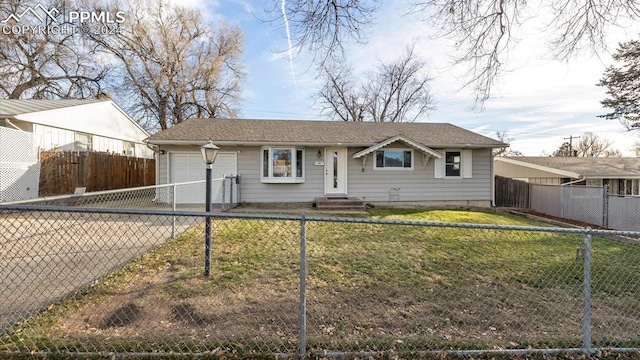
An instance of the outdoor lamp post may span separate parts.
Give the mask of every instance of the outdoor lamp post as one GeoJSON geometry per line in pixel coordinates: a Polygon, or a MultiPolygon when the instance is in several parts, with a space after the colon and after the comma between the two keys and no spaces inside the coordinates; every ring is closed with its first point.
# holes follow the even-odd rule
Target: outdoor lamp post
{"type": "MultiPolygon", "coordinates": [[[[219,148],[210,141],[208,143],[200,147],[201,152],[206,166],[206,184],[205,209],[208,214],[211,210],[211,194],[212,168],[218,152],[219,148]]],[[[206,215],[205,224],[205,276],[210,276],[211,258],[211,217],[206,215]]]]}

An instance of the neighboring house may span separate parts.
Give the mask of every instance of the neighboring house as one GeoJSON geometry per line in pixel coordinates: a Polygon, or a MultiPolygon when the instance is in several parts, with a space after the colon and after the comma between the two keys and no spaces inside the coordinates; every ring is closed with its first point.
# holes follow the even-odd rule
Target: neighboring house
{"type": "MultiPolygon", "coordinates": [[[[481,135],[446,123],[391,123],[323,121],[214,119],[191,119],[148,138],[147,143],[154,146],[159,153],[157,184],[199,180],[204,180],[205,168],[199,148],[210,140],[221,149],[214,165],[214,178],[224,175],[241,175],[241,202],[254,203],[312,203],[317,197],[354,197],[369,203],[393,203],[397,204],[491,206],[493,195],[493,165],[491,149],[507,145],[481,135]]],[[[177,203],[204,203],[204,186],[200,185],[187,194],[178,196],[177,203]]]]}
{"type": "Polygon", "coordinates": [[[150,135],[119,107],[113,102],[109,100],[14,100],[0,99],[0,126],[33,134],[34,145],[40,150],[49,150],[53,149],[66,150],[111,152],[130,156],[151,158],[154,154],[142,141],[150,135]]]}
{"type": "Polygon", "coordinates": [[[102,151],[152,159],[155,153],[142,142],[149,134],[111,100],[14,100],[0,99],[0,202],[36,198],[38,194],[40,173],[39,152],[45,150],[102,151]]]}
{"type": "Polygon", "coordinates": [[[536,184],[558,185],[567,183],[593,186],[608,186],[610,194],[633,195],[639,195],[640,165],[640,158],[598,157],[496,157],[494,161],[495,175],[521,180],[536,184]]]}

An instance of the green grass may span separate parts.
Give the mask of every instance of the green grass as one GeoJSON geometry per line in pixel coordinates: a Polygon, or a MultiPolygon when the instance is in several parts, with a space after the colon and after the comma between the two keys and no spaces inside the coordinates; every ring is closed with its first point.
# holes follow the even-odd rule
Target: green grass
{"type": "Polygon", "coordinates": [[[375,208],[370,210],[371,218],[377,219],[396,220],[404,220],[434,222],[468,223],[519,226],[550,226],[549,224],[506,212],[495,212],[456,210],[448,210],[434,209],[432,210],[410,209],[375,208]]]}
{"type": "MultiPolygon", "coordinates": [[[[541,231],[468,229],[398,225],[311,222],[307,222],[307,276],[308,342],[310,350],[333,350],[352,351],[371,350],[398,351],[468,349],[581,347],[583,262],[575,255],[582,242],[582,236],[541,231]]],[[[83,349],[89,341],[97,352],[118,349],[133,352],[154,351],[209,351],[217,349],[256,353],[285,352],[295,349],[298,333],[299,221],[225,219],[213,221],[211,276],[204,278],[203,225],[195,227],[169,243],[135,261],[83,294],[32,320],[10,339],[14,343],[83,349]],[[141,311],[130,324],[114,327],[104,320],[114,316],[128,303],[141,311]]],[[[593,294],[594,346],[640,346],[640,280],[640,248],[612,239],[594,238],[593,294]]],[[[541,226],[546,224],[510,214],[443,210],[392,210],[375,208],[370,217],[380,219],[541,226]]]]}

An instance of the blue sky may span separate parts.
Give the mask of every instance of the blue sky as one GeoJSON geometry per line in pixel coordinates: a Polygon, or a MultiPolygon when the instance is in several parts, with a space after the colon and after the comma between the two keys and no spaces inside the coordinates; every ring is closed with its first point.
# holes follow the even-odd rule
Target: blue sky
{"type": "MultiPolygon", "coordinates": [[[[607,40],[609,51],[596,54],[585,51],[566,62],[553,61],[548,55],[547,42],[549,35],[538,31],[543,22],[534,21],[515,35],[520,39],[509,55],[505,69],[482,112],[470,111],[474,98],[470,89],[461,89],[463,67],[450,67],[451,42],[443,39],[435,40],[428,35],[434,31],[415,16],[406,15],[403,1],[385,1],[371,30],[368,45],[349,45],[347,56],[355,71],[365,71],[379,62],[397,57],[410,44],[416,40],[416,50],[427,64],[432,81],[431,88],[437,109],[422,121],[447,122],[493,137],[496,131],[506,131],[513,148],[527,155],[549,154],[559,147],[565,137],[581,135],[584,131],[591,131],[611,140],[626,155],[633,155],[629,149],[640,134],[627,132],[618,122],[601,119],[596,116],[607,112],[599,103],[605,96],[604,89],[596,86],[606,66],[612,63],[610,52],[614,51],[618,42],[640,38],[640,24],[612,27],[607,40]]],[[[274,8],[272,1],[219,0],[215,1],[191,0],[179,3],[198,7],[211,19],[224,18],[227,22],[241,26],[245,33],[245,64],[247,73],[241,116],[246,118],[311,119],[325,119],[314,100],[321,83],[315,79],[308,54],[298,53],[291,59],[288,55],[284,23],[260,21],[280,17],[279,1],[274,8]]],[[[544,16],[538,13],[530,16],[544,16]]]]}

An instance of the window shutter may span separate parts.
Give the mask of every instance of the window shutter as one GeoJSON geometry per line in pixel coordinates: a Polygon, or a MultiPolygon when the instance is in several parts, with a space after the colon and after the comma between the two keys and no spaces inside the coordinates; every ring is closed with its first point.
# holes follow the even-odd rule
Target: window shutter
{"type": "Polygon", "coordinates": [[[444,178],[444,162],[443,164],[444,158],[444,151],[443,153],[443,157],[439,158],[434,158],[434,178],[436,178],[440,179],[444,178]]]}
{"type": "Polygon", "coordinates": [[[462,153],[462,177],[465,178],[472,178],[472,150],[463,150],[462,153]]]}

